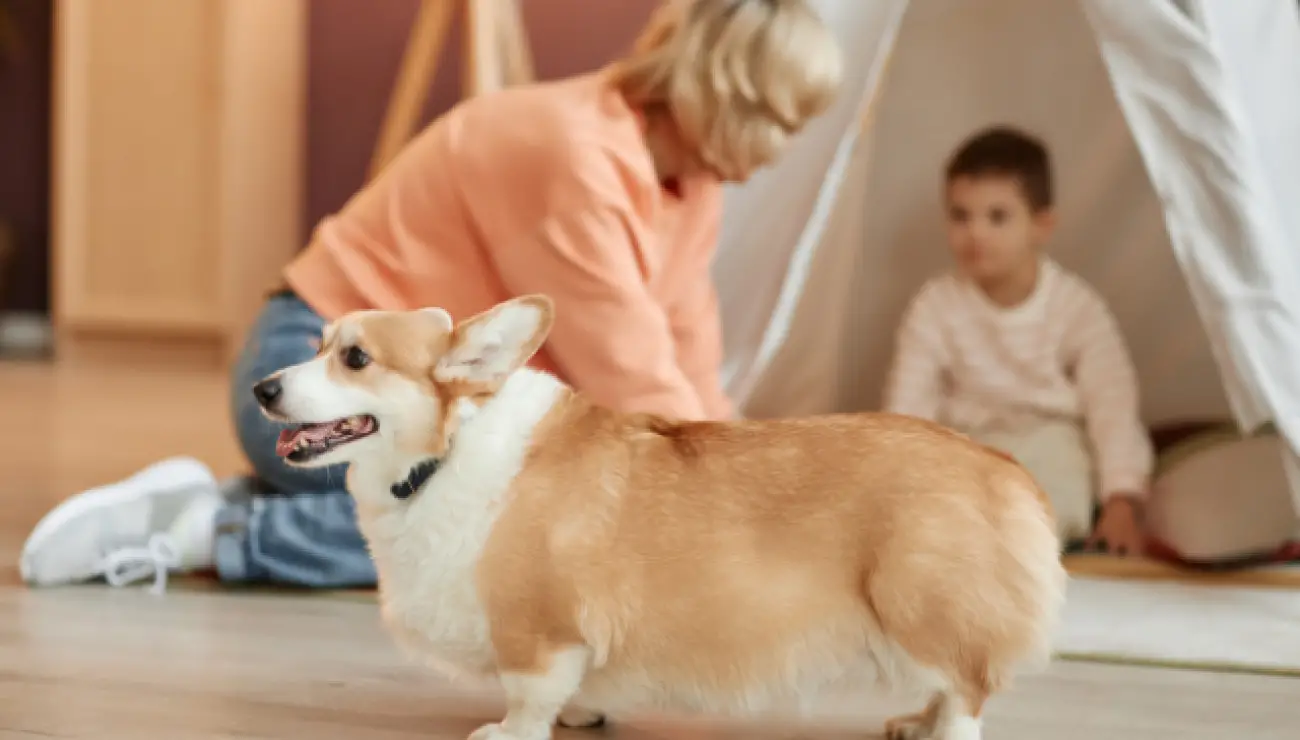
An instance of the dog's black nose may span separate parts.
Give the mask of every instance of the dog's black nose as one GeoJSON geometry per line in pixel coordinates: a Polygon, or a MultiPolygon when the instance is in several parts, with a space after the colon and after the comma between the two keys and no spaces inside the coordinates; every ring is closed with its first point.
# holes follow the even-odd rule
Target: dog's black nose
{"type": "Polygon", "coordinates": [[[253,388],[253,393],[260,405],[264,408],[271,409],[282,394],[283,389],[281,381],[279,377],[269,377],[255,384],[253,388]]]}

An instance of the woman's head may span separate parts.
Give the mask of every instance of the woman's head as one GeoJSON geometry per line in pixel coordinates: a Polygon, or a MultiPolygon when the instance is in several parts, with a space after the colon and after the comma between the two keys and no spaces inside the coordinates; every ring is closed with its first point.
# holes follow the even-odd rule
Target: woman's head
{"type": "Polygon", "coordinates": [[[679,156],[691,161],[677,164],[686,170],[703,169],[727,181],[742,181],[777,157],[790,137],[829,106],[839,88],[842,62],[836,40],[806,0],[665,0],[637,41],[631,53],[613,67],[614,82],[631,104],[643,110],[649,120],[659,115],[671,122],[679,156]]]}

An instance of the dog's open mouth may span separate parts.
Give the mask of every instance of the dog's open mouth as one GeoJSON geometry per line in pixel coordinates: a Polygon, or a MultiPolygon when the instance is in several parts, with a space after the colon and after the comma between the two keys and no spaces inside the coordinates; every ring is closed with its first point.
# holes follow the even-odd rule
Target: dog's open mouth
{"type": "Polygon", "coordinates": [[[378,431],[378,421],[371,415],[358,415],[321,423],[301,424],[282,431],[277,441],[276,450],[277,454],[292,462],[306,462],[338,447],[368,437],[378,431]]]}

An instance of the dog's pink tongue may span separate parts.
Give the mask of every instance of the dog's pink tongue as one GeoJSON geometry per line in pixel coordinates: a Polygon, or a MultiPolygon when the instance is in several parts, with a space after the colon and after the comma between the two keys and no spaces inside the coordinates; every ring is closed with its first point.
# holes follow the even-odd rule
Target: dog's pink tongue
{"type": "Polygon", "coordinates": [[[295,428],[282,430],[277,438],[276,447],[276,454],[281,457],[284,457],[291,453],[296,447],[300,430],[295,428]]]}
{"type": "Polygon", "coordinates": [[[333,429],[333,424],[310,424],[303,426],[282,430],[277,438],[276,453],[280,456],[286,456],[296,449],[300,441],[317,442],[325,440],[333,429]]]}

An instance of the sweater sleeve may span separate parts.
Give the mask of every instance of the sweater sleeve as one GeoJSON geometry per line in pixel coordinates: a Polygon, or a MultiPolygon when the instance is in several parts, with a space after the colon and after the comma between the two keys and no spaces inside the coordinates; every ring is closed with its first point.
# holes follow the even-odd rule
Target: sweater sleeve
{"type": "Polygon", "coordinates": [[[1070,335],[1075,337],[1074,373],[1081,400],[1086,431],[1093,449],[1098,472],[1099,494],[1102,500],[1117,494],[1145,496],[1154,462],[1152,443],[1140,418],[1139,393],[1136,373],[1117,323],[1100,297],[1088,291],[1081,300],[1072,322],[1070,335]]]}
{"type": "Polygon", "coordinates": [[[884,410],[937,421],[943,403],[944,377],[949,361],[942,338],[941,311],[937,303],[940,297],[932,286],[926,286],[916,296],[906,310],[896,335],[894,356],[888,374],[883,402],[884,410]]]}
{"type": "Polygon", "coordinates": [[[547,217],[528,242],[497,250],[494,258],[505,285],[511,294],[544,293],[555,302],[556,318],[547,346],[550,356],[572,384],[596,402],[619,410],[657,413],[671,418],[696,419],[707,415],[695,387],[678,365],[676,340],[665,309],[650,295],[642,275],[634,216],[618,204],[597,204],[565,210],[547,217]]]}
{"type": "Polygon", "coordinates": [[[721,367],[723,359],[723,337],[716,288],[711,271],[711,264],[719,233],[721,212],[720,205],[708,213],[695,244],[689,245],[688,260],[684,267],[684,281],[682,293],[668,309],[679,365],[699,397],[705,414],[712,419],[729,419],[735,414],[735,408],[721,386],[721,367]]]}

